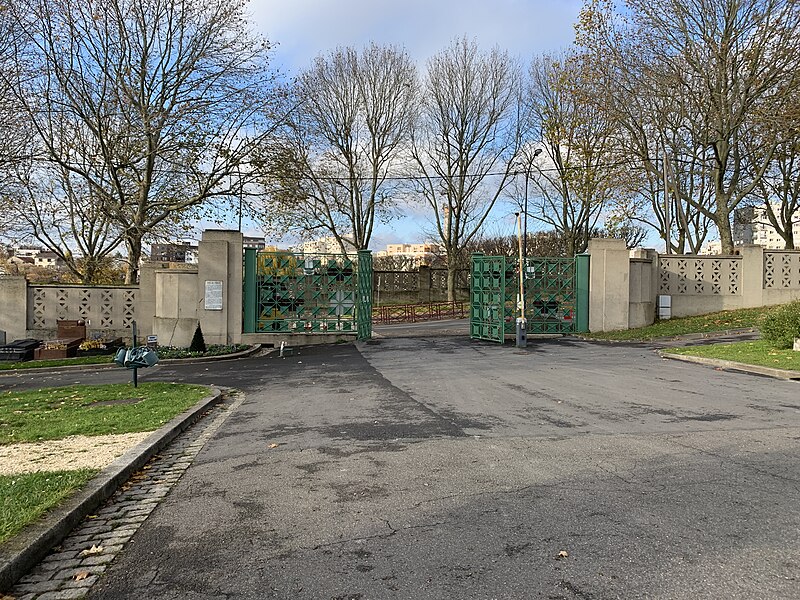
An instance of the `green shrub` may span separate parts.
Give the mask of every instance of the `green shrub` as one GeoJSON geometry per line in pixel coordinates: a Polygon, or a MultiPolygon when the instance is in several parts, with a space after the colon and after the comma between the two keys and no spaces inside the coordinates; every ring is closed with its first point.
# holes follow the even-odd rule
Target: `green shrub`
{"type": "Polygon", "coordinates": [[[781,306],[772,311],[765,316],[760,328],[763,339],[776,349],[787,349],[792,347],[794,338],[800,337],[800,301],[796,301],[791,303],[781,306]]]}
{"type": "Polygon", "coordinates": [[[189,348],[191,352],[205,353],[207,349],[204,339],[200,324],[198,323],[197,327],[194,334],[189,348]]]}

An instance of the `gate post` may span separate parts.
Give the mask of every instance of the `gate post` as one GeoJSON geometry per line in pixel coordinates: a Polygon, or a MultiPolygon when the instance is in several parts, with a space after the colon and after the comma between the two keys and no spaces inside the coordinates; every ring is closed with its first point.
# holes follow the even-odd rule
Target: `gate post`
{"type": "Polygon", "coordinates": [[[257,250],[254,248],[246,248],[244,252],[244,268],[243,297],[243,333],[255,333],[256,329],[257,297],[256,279],[257,277],[257,250]]]}
{"type": "Polygon", "coordinates": [[[196,308],[206,342],[212,344],[229,344],[240,343],[243,327],[242,323],[243,237],[241,232],[229,230],[204,230],[198,249],[198,281],[197,298],[202,300],[196,308]]]}
{"type": "Polygon", "coordinates": [[[575,319],[576,333],[585,333],[589,332],[589,292],[590,270],[590,255],[585,253],[576,255],[576,312],[575,319]]]}
{"type": "Polygon", "coordinates": [[[614,239],[591,239],[587,250],[591,256],[590,277],[591,292],[589,318],[589,327],[592,332],[602,332],[628,329],[629,324],[630,272],[630,262],[629,253],[624,240],[614,239]]]}
{"type": "Polygon", "coordinates": [[[362,340],[370,339],[372,336],[372,308],[373,286],[373,278],[372,255],[370,250],[358,250],[358,262],[356,312],[357,326],[357,339],[362,340]]]}

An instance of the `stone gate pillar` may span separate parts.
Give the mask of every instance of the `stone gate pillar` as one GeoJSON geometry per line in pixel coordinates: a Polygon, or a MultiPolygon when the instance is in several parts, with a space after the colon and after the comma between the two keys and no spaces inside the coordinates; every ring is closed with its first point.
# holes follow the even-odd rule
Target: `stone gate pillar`
{"type": "Polygon", "coordinates": [[[240,343],[242,334],[243,266],[243,235],[240,231],[220,230],[205,230],[202,235],[198,252],[198,316],[206,343],[211,344],[227,344],[240,343]]]}
{"type": "Polygon", "coordinates": [[[630,276],[629,252],[623,239],[591,239],[588,246],[588,251],[591,256],[590,269],[589,304],[589,328],[591,332],[621,330],[628,329],[629,324],[630,276]]]}

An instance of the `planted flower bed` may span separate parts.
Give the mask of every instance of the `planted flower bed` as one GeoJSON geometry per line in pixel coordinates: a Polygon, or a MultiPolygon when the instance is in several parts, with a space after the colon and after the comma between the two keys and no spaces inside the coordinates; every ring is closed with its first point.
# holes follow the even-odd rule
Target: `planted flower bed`
{"type": "Polygon", "coordinates": [[[196,358],[218,356],[240,352],[248,349],[251,346],[242,344],[235,344],[231,345],[209,345],[205,352],[193,351],[187,348],[180,348],[165,346],[157,347],[157,352],[160,359],[196,358]]]}

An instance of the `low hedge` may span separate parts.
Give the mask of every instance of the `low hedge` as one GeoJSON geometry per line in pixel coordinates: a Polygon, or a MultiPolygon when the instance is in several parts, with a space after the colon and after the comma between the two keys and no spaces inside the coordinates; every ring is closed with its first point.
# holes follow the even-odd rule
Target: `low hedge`
{"type": "Polygon", "coordinates": [[[763,320],[760,327],[762,338],[773,347],[777,349],[785,349],[792,348],[794,339],[800,337],[800,300],[784,305],[780,306],[766,315],[763,320]]]}

